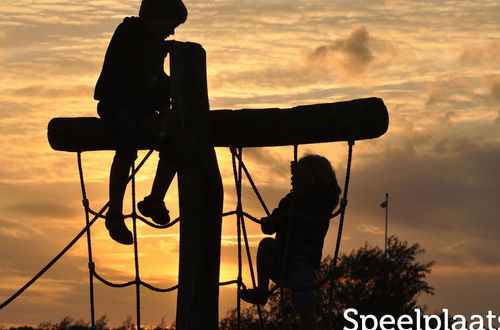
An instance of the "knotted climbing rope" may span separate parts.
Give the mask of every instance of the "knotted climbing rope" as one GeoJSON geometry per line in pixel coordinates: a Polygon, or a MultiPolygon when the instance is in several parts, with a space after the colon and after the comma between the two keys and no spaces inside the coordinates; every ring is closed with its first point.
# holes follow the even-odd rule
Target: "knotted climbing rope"
{"type": "MultiPolygon", "coordinates": [[[[95,329],[95,309],[94,278],[110,287],[121,288],[136,285],[136,319],[137,329],[141,327],[140,290],[141,286],[156,292],[170,292],[178,289],[178,284],[168,288],[158,288],[142,280],[140,274],[137,234],[137,220],[155,228],[167,228],[173,226],[182,220],[180,217],[165,225],[158,225],[138,215],[136,211],[136,200],[135,177],[156,148],[158,147],[165,137],[165,120],[163,120],[162,128],[154,147],[149,150],[137,166],[133,166],[127,182],[131,182],[132,189],[132,213],[124,217],[132,219],[134,240],[133,241],[135,279],[124,283],[117,283],[107,280],[97,272],[93,257],[91,228],[98,219],[104,219],[104,213],[109,205],[109,201],[98,211],[94,211],[90,206],[85,184],[81,152],[77,152],[77,160],[82,197],[82,202],[85,214],[85,227],[44,267],[22,287],[0,305],[0,309],[6,307],[32,285],[64,255],[71,249],[82,236],[86,234],[88,258],[91,325],[95,329]]],[[[246,288],[242,278],[243,257],[242,248],[242,237],[244,244],[253,288],[257,286],[245,222],[246,218],[260,225],[260,220],[244,211],[242,203],[242,182],[244,173],[263,209],[266,215],[270,216],[269,210],[243,161],[243,148],[230,148],[232,156],[232,163],[237,199],[236,210],[223,213],[223,217],[236,215],[237,223],[238,255],[238,270],[237,279],[218,283],[222,286],[237,284],[237,315],[238,329],[241,329],[241,307],[240,290],[246,288]]],[[[347,198],[354,141],[350,141],[344,189],[339,209],[326,218],[330,219],[340,215],[337,238],[332,267],[328,275],[317,282],[315,286],[322,285],[332,278],[333,271],[337,263],[342,235],[347,198]]],[[[284,282],[285,263],[283,263],[280,282],[270,290],[274,292],[279,286],[281,292],[280,305],[281,322],[283,330],[287,328],[283,295],[283,288],[302,289],[284,282]]],[[[261,308],[257,304],[260,328],[264,329],[263,318],[261,308]]],[[[330,286],[330,307],[333,301],[333,282],[330,286]]],[[[298,146],[294,145],[294,162],[297,162],[298,146]]],[[[293,209],[289,216],[293,217],[295,213],[293,209]]],[[[306,220],[307,215],[299,215],[306,220]]]]}

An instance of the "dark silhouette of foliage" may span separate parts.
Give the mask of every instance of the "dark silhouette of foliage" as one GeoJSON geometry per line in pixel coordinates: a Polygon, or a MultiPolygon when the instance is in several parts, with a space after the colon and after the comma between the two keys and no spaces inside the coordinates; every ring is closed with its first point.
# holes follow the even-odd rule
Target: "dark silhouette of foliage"
{"type": "MultiPolygon", "coordinates": [[[[342,329],[347,324],[342,313],[348,308],[356,308],[359,314],[371,314],[378,317],[387,314],[397,317],[404,314],[412,315],[415,308],[425,310],[425,306],[418,306],[417,301],[420,294],[433,294],[434,290],[425,280],[435,262],[421,263],[416,260],[418,256],[425,252],[418,244],[408,245],[407,241],[402,241],[393,236],[388,239],[387,257],[379,247],[364,246],[349,254],[340,256],[337,267],[331,272],[333,260],[329,257],[324,259],[318,271],[318,279],[327,279],[330,275],[332,280],[326,280],[323,285],[317,287],[317,295],[319,299],[317,314],[320,329],[342,329]]],[[[281,325],[279,290],[271,296],[267,305],[262,309],[265,329],[278,329],[281,325]]],[[[254,305],[242,310],[241,329],[260,329],[257,311],[254,305]]],[[[291,294],[290,290],[285,289],[285,319],[289,329],[298,329],[298,319],[291,304],[291,294]]],[[[231,310],[226,318],[220,321],[220,330],[237,329],[237,317],[236,310],[231,310]]]]}
{"type": "MultiPolygon", "coordinates": [[[[48,322],[48,321],[40,323],[37,327],[28,326],[12,327],[7,328],[1,325],[0,326],[0,330],[66,330],[134,330],[138,329],[133,321],[132,316],[129,316],[123,321],[121,326],[115,328],[107,327],[108,319],[106,315],[103,315],[96,320],[96,327],[92,328],[89,322],[82,319],[76,320],[70,316],[64,317],[60,322],[56,323],[48,322]]],[[[175,325],[167,326],[166,323],[165,317],[163,317],[159,324],[153,327],[151,326],[145,326],[146,329],[161,330],[171,330],[175,329],[175,325]]]]}

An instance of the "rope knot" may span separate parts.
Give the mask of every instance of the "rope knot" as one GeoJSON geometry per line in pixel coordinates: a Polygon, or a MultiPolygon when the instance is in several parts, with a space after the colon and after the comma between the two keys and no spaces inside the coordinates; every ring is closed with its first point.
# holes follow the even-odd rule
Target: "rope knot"
{"type": "Polygon", "coordinates": [[[342,198],[340,202],[341,207],[344,208],[347,206],[348,202],[349,201],[345,198],[342,198]]]}

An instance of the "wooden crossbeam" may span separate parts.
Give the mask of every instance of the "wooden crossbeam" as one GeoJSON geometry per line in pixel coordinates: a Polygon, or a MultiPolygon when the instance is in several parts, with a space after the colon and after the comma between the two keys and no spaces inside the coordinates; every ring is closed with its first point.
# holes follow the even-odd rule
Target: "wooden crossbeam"
{"type": "MultiPolygon", "coordinates": [[[[380,98],[363,98],[349,101],[299,106],[288,109],[279,109],[275,108],[265,109],[215,110],[209,112],[209,118],[214,146],[260,147],[356,140],[371,139],[379,137],[387,131],[389,119],[386,107],[380,98]]],[[[53,118],[48,125],[48,137],[51,147],[56,150],[74,152],[79,151],[114,150],[114,142],[99,118],[82,117],[80,118],[53,118]]],[[[161,120],[157,118],[148,118],[143,124],[141,131],[140,149],[149,149],[157,141],[161,126],[161,120]]],[[[172,114],[168,114],[166,122],[167,134],[179,125],[191,125],[190,121],[180,121],[175,119],[172,114]]],[[[170,133],[166,140],[168,144],[171,139],[170,133]]]]}

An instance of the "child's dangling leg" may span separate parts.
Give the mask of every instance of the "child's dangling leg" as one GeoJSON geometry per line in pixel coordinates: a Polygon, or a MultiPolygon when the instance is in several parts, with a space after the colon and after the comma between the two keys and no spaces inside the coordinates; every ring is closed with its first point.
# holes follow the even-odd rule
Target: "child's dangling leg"
{"type": "Polygon", "coordinates": [[[114,139],[116,147],[116,151],[110,171],[109,190],[109,208],[105,218],[105,224],[112,239],[120,243],[129,245],[133,243],[133,235],[126,226],[123,214],[123,201],[130,172],[133,163],[137,157],[137,151],[138,147],[137,138],[141,117],[140,113],[133,107],[108,105],[99,102],[98,109],[99,115],[103,120],[110,131],[114,139]]]}
{"type": "Polygon", "coordinates": [[[115,157],[112,164],[110,172],[109,191],[109,209],[105,218],[105,224],[111,237],[117,242],[128,245],[133,243],[133,235],[128,229],[125,224],[123,213],[123,201],[132,162],[120,160],[115,157]]]}
{"type": "Polygon", "coordinates": [[[139,202],[137,206],[139,210],[144,216],[149,217],[156,223],[162,225],[168,224],[170,220],[168,209],[165,206],[164,199],[170,185],[176,173],[176,168],[175,155],[171,146],[160,149],[160,155],[155,177],[152,186],[151,192],[149,196],[145,197],[143,201],[139,202]]]}

